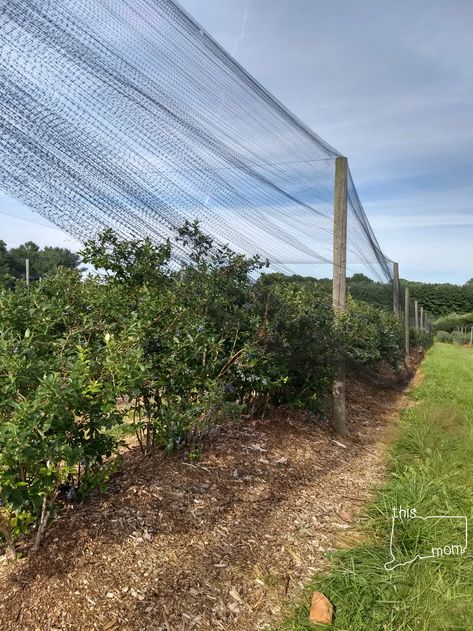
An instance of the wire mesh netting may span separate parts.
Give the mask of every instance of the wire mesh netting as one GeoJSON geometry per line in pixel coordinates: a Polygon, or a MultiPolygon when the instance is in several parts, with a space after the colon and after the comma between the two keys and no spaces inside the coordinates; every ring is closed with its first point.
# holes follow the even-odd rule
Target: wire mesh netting
{"type": "MultiPolygon", "coordinates": [[[[1,0],[0,5],[0,187],[82,241],[111,226],[121,237],[150,237],[158,243],[172,236],[185,219],[200,219],[203,230],[239,252],[268,258],[274,270],[323,276],[331,274],[335,159],[340,154],[305,126],[260,85],[172,0],[1,0]]],[[[350,174],[347,269],[384,281],[391,281],[391,262],[383,255],[365,213],[350,174]]]]}

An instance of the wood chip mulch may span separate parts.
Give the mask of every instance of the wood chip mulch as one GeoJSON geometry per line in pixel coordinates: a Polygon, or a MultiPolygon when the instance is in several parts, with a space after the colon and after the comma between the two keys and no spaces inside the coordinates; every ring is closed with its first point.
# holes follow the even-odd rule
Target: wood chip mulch
{"type": "Polygon", "coordinates": [[[12,563],[0,559],[0,629],[28,631],[104,630],[145,631],[256,631],[275,624],[284,613],[285,603],[298,597],[309,578],[328,563],[327,555],[356,529],[357,516],[384,475],[383,455],[400,408],[407,403],[403,389],[388,379],[366,377],[350,379],[348,390],[349,436],[341,441],[333,436],[326,421],[306,413],[279,408],[268,419],[221,427],[205,445],[200,461],[190,462],[183,450],[167,457],[160,451],[144,459],[136,449],[126,454],[123,469],[113,477],[107,492],[95,495],[81,505],[68,509],[49,527],[39,552],[12,563]]]}

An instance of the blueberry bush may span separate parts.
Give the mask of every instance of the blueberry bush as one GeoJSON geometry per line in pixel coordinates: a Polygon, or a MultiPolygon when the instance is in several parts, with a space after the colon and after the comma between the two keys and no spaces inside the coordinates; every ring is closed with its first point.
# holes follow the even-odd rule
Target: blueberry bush
{"type": "Polygon", "coordinates": [[[134,433],[144,454],[158,446],[170,451],[185,442],[197,449],[202,436],[218,423],[247,415],[264,414],[270,405],[284,404],[323,411],[331,382],[334,359],[342,352],[353,366],[385,360],[396,366],[403,355],[402,326],[387,310],[351,299],[346,313],[334,322],[327,282],[289,282],[279,275],[264,274],[265,262],[236,254],[201,233],[197,224],[186,223],[179,232],[176,242],[158,246],[149,241],[121,241],[110,231],[85,244],[81,261],[98,271],[85,277],[76,269],[60,269],[27,288],[21,281],[0,291],[0,536],[9,547],[20,534],[35,528],[38,545],[46,523],[65,502],[75,502],[104,482],[119,464],[120,447],[127,433],[134,433]],[[173,250],[185,260],[176,267],[173,250]]]}

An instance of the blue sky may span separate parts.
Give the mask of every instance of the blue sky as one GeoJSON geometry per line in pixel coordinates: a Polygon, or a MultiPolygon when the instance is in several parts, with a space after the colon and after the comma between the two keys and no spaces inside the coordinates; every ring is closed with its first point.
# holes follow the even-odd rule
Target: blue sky
{"type": "MultiPolygon", "coordinates": [[[[473,21],[473,2],[466,0],[436,1],[344,0],[182,0],[183,6],[272,93],[327,141],[349,157],[350,167],[368,216],[384,252],[400,263],[401,275],[410,279],[462,282],[473,276],[471,248],[473,237],[473,128],[471,121],[473,109],[473,39],[470,34],[473,21]]],[[[42,245],[77,246],[71,238],[52,226],[43,218],[0,194],[1,238],[13,246],[30,238],[42,245]]]]}

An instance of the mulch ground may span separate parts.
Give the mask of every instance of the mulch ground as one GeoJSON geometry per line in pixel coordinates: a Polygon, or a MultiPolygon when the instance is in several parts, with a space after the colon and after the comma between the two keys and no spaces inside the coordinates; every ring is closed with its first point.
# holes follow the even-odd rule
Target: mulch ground
{"type": "Polygon", "coordinates": [[[403,388],[385,377],[366,376],[349,381],[348,394],[349,436],[341,441],[334,437],[325,421],[304,413],[279,408],[268,419],[221,427],[205,445],[200,461],[191,463],[183,450],[168,457],[160,451],[144,459],[136,449],[127,453],[122,471],[114,476],[106,493],[97,494],[83,504],[67,510],[48,528],[40,552],[12,563],[3,558],[0,564],[0,630],[76,630],[191,631],[256,631],[275,623],[283,614],[286,600],[297,598],[309,578],[328,562],[327,555],[356,529],[357,516],[384,475],[383,454],[400,408],[407,403],[403,388]]]}

